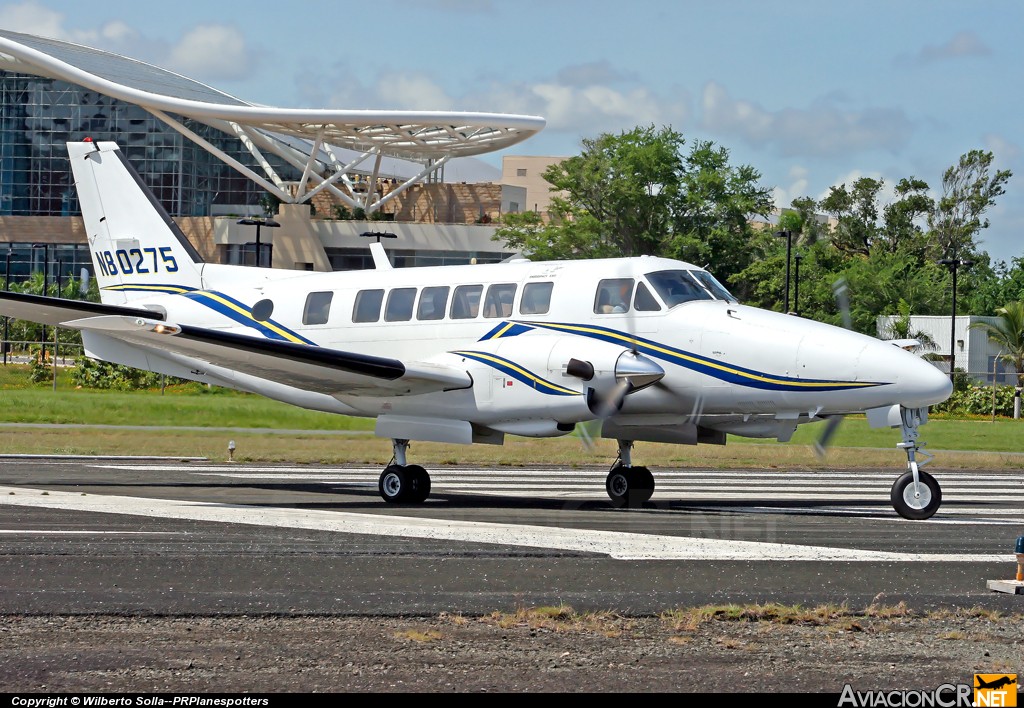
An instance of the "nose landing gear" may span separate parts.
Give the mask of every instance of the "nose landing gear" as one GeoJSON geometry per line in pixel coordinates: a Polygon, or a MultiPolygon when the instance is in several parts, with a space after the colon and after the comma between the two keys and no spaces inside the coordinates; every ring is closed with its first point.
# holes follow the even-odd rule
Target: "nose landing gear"
{"type": "Polygon", "coordinates": [[[919,469],[932,460],[933,456],[923,450],[924,443],[918,443],[918,427],[927,420],[927,409],[907,409],[901,407],[901,428],[904,440],[896,446],[905,451],[907,456],[907,471],[896,480],[891,490],[890,500],[896,512],[904,518],[911,520],[925,520],[934,515],[941,504],[942,497],[941,488],[933,476],[919,469]],[[917,459],[918,454],[926,458],[919,463],[917,459]]]}

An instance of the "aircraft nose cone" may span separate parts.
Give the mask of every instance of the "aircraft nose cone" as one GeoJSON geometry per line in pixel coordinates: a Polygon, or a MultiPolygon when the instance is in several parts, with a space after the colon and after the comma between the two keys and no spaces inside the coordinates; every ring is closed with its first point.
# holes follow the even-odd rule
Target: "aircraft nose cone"
{"type": "Polygon", "coordinates": [[[912,358],[903,365],[899,377],[899,384],[903,393],[901,404],[908,408],[925,407],[943,402],[952,394],[953,385],[949,375],[943,372],[931,363],[913,354],[908,355],[912,358]]]}

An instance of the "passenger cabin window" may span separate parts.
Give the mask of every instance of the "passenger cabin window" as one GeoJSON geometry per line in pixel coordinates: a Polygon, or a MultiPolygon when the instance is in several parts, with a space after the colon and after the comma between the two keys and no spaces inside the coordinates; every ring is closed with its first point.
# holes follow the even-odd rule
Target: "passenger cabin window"
{"type": "Polygon", "coordinates": [[[384,291],[382,289],[360,291],[356,297],[353,310],[353,322],[360,323],[371,322],[375,322],[379,321],[384,291]]]}
{"type": "Polygon", "coordinates": [[[512,315],[513,305],[516,289],[516,284],[494,284],[489,286],[486,294],[484,308],[484,317],[490,318],[509,317],[512,315]]]}
{"type": "Polygon", "coordinates": [[[450,288],[447,286],[425,287],[421,294],[417,311],[417,320],[438,320],[443,319],[446,309],[448,296],[450,288]]]}
{"type": "Polygon", "coordinates": [[[553,282],[535,282],[526,284],[524,288],[519,310],[521,315],[546,314],[549,310],[550,306],[550,302],[553,286],[553,282]]]}
{"type": "Polygon", "coordinates": [[[398,288],[393,290],[389,293],[385,310],[385,321],[391,322],[411,320],[412,316],[416,292],[416,288],[398,288]]]}
{"type": "Polygon", "coordinates": [[[598,285],[595,301],[594,312],[599,314],[614,313],[623,313],[628,311],[635,281],[631,278],[603,279],[598,285]]]}
{"type": "Polygon", "coordinates": [[[329,317],[331,304],[333,297],[333,292],[311,292],[307,296],[303,312],[302,321],[304,325],[318,325],[327,324],[329,317]]]}
{"type": "Polygon", "coordinates": [[[450,317],[453,319],[472,319],[478,316],[483,287],[482,285],[464,285],[456,287],[452,300],[450,317]]]}
{"type": "Polygon", "coordinates": [[[685,270],[670,270],[650,273],[645,276],[668,307],[671,308],[682,303],[697,300],[710,300],[715,298],[703,287],[685,270]]]}
{"type": "Polygon", "coordinates": [[[640,282],[637,286],[634,302],[634,309],[637,311],[660,311],[661,307],[657,300],[644,283],[640,282]]]}

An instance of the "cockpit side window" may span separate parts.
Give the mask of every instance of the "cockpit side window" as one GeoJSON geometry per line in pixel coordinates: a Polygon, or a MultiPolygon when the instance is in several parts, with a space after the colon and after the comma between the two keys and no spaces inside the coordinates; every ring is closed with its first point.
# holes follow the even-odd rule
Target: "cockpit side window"
{"type": "Polygon", "coordinates": [[[713,296],[692,277],[687,270],[667,270],[647,274],[647,279],[668,307],[671,308],[682,303],[697,300],[713,300],[713,296]]]}
{"type": "Polygon", "coordinates": [[[644,283],[638,283],[634,299],[634,309],[637,311],[660,311],[661,307],[657,300],[644,283]]]}
{"type": "Polygon", "coordinates": [[[599,314],[614,313],[623,313],[628,311],[633,292],[634,282],[633,278],[619,278],[615,279],[606,279],[599,282],[595,298],[594,312],[599,314]]]}

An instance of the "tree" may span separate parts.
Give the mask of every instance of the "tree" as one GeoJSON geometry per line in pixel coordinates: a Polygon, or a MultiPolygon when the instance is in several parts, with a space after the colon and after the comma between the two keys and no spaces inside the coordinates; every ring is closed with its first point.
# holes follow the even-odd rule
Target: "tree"
{"type": "Polygon", "coordinates": [[[972,150],[961,156],[958,164],[947,169],[943,177],[943,195],[937,202],[929,218],[929,223],[941,253],[947,257],[954,258],[976,254],[975,237],[980,230],[989,226],[989,220],[983,216],[989,208],[995,204],[995,198],[1005,193],[1005,185],[1012,173],[1008,169],[991,173],[993,154],[979,150],[972,150]]]}
{"type": "Polygon", "coordinates": [[[884,185],[884,181],[866,177],[862,177],[855,181],[849,191],[844,184],[831,187],[828,195],[818,203],[819,208],[830,214],[838,221],[832,233],[832,241],[834,246],[845,254],[869,256],[878,231],[878,195],[884,185]]]}
{"type": "Polygon", "coordinates": [[[583,258],[658,255],[709,265],[723,282],[747,265],[753,257],[751,215],[768,215],[772,208],[769,190],[758,185],[760,174],[750,166],[730,166],[728,150],[706,141],[696,142],[683,156],[684,136],[668,127],[658,130],[650,126],[584,140],[582,153],[550,166],[543,175],[557,194],[551,201],[548,224],[534,214],[505,215],[494,237],[536,258],[583,258]]]}
{"type": "Polygon", "coordinates": [[[1024,387],[1024,300],[1010,302],[996,310],[997,320],[993,323],[977,322],[970,325],[971,329],[980,329],[987,332],[989,340],[1000,346],[1002,351],[999,358],[1013,366],[1017,376],[1014,399],[1014,418],[1019,420],[1021,411],[1021,394],[1024,387]]]}

